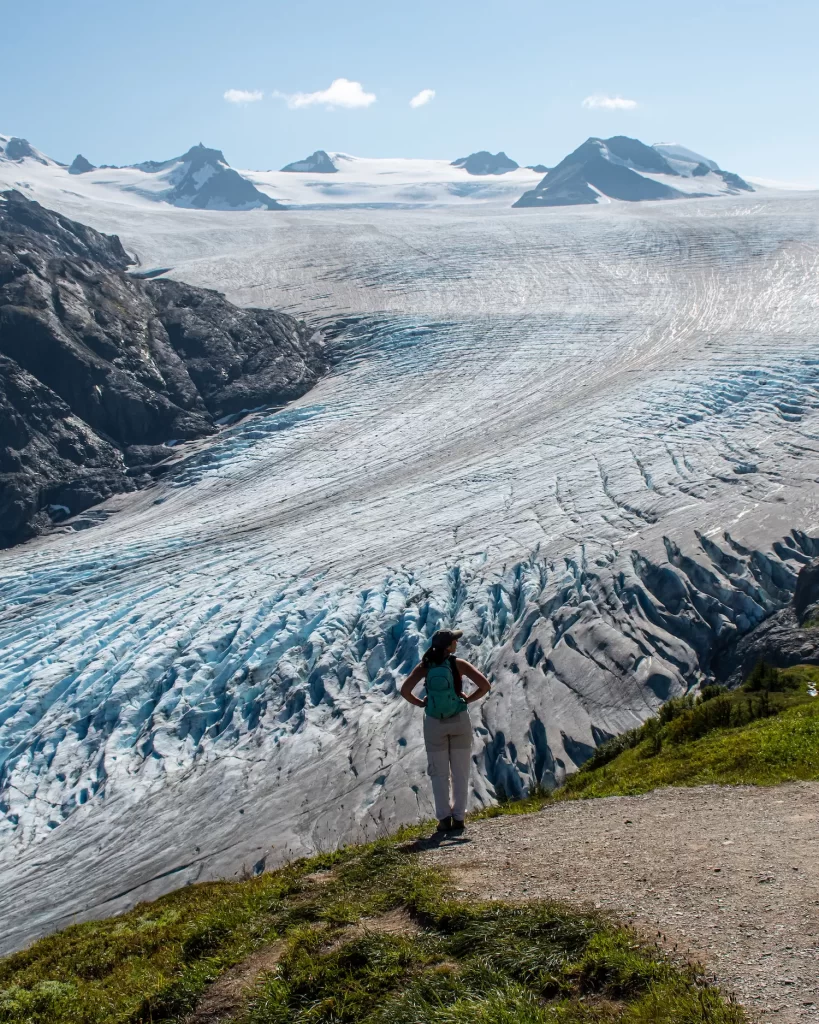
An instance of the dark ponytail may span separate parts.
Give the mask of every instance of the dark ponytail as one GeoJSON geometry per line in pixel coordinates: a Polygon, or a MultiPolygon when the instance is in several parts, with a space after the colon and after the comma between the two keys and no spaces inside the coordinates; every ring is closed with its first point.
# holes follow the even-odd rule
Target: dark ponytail
{"type": "Polygon", "coordinates": [[[462,679],[460,671],[457,665],[457,660],[455,655],[448,655],[445,650],[436,650],[431,647],[423,655],[421,661],[425,678],[429,669],[433,666],[442,665],[448,658],[453,677],[455,692],[462,697],[462,679]]]}

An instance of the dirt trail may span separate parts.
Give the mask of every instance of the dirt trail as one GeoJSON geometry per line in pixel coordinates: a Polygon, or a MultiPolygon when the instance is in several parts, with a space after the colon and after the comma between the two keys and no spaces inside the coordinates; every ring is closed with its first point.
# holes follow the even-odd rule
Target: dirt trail
{"type": "Polygon", "coordinates": [[[641,796],[559,803],[533,815],[500,817],[472,824],[463,840],[446,841],[423,856],[451,871],[462,891],[477,897],[518,900],[548,898],[605,909],[630,922],[653,939],[660,931],[664,945],[702,963],[726,992],[733,992],[754,1019],[788,1024],[819,1019],[819,783],[796,783],[773,788],[717,787],[660,790],[641,796]]]}
{"type": "Polygon", "coordinates": [[[184,1024],[219,1024],[230,1019],[242,1005],[263,973],[275,970],[286,944],[282,939],[261,949],[227,972],[206,990],[195,1009],[185,1019],[184,1024]]]}
{"type": "MultiPolygon", "coordinates": [[[[183,1024],[221,1024],[230,1020],[241,1008],[252,994],[262,975],[275,970],[286,948],[286,940],[278,940],[259,950],[227,972],[206,989],[195,1009],[185,1019],[183,1024]]],[[[359,922],[344,929],[324,951],[329,951],[344,943],[369,933],[415,935],[421,932],[420,926],[410,918],[406,910],[400,908],[374,918],[362,918],[359,922]]],[[[322,885],[331,879],[333,873],[322,872],[305,876],[305,880],[322,885]]]]}

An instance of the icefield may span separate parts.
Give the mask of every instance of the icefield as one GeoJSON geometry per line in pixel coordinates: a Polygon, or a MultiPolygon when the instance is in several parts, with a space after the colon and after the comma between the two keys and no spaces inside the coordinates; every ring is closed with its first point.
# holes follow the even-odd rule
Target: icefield
{"type": "Polygon", "coordinates": [[[492,696],[474,708],[473,805],[562,780],[603,738],[638,724],[664,700],[708,679],[714,652],[789,600],[800,565],[819,550],[819,195],[794,193],[558,210],[325,210],[225,214],[99,201],[44,185],[28,194],[96,228],[117,232],[144,267],[167,267],[180,279],[221,290],[235,303],[282,307],[322,325],[336,350],[335,369],[308,394],[283,410],[253,413],[212,440],[179,447],[175,467],[152,489],[113,498],[50,536],[0,553],[0,832],[1,952],[75,920],[112,913],[192,881],[261,871],[293,856],[384,832],[432,812],[418,714],[395,693],[436,626],[454,624],[466,632],[463,649],[493,680],[492,696]]]}
{"type": "MultiPolygon", "coordinates": [[[[501,174],[475,176],[443,159],[393,158],[368,158],[333,152],[336,173],[288,172],[277,170],[242,170],[238,172],[267,196],[293,209],[361,207],[366,208],[403,208],[486,205],[508,207],[527,189],[534,187],[544,175],[525,167],[501,174]]],[[[0,151],[0,185],[14,187],[56,209],[54,196],[99,204],[123,204],[142,209],[155,208],[184,172],[184,158],[119,167],[98,167],[77,175],[33,147],[29,147],[35,156],[19,162],[3,160],[0,151]]],[[[10,137],[0,135],[0,148],[10,137]]],[[[202,175],[214,172],[212,167],[202,175]]]]}

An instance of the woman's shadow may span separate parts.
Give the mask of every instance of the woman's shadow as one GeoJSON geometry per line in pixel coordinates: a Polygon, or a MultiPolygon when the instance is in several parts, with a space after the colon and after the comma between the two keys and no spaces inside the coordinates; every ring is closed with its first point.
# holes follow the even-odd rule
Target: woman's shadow
{"type": "Polygon", "coordinates": [[[422,852],[442,847],[460,846],[470,843],[473,839],[463,833],[443,832],[436,832],[429,836],[401,843],[398,847],[401,851],[409,854],[422,852]]]}

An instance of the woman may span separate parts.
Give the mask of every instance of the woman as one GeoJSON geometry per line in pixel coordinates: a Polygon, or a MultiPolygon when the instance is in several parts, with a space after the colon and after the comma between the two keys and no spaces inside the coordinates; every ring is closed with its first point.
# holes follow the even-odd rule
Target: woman
{"type": "Polygon", "coordinates": [[[410,674],[400,689],[401,696],[411,704],[425,709],[424,736],[439,832],[460,831],[464,830],[472,745],[472,727],[467,705],[484,697],[490,691],[490,684],[486,677],[467,661],[454,657],[458,640],[463,634],[461,630],[438,630],[419,664],[410,674]],[[476,688],[465,698],[462,692],[462,676],[467,677],[476,688]],[[423,679],[427,694],[422,700],[412,692],[423,679]]]}

